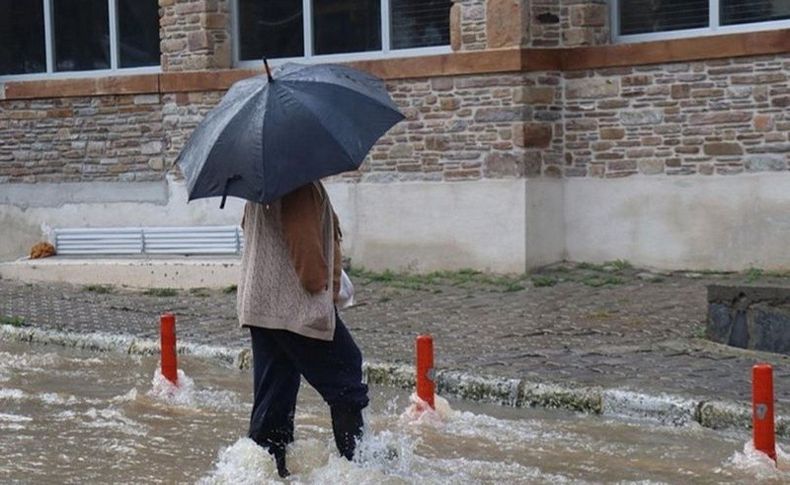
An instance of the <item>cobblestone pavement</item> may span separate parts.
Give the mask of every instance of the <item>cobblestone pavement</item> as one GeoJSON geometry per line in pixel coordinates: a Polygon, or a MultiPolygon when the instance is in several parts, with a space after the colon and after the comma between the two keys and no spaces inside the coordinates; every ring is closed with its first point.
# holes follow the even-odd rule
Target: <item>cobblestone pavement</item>
{"type": "MultiPolygon", "coordinates": [[[[343,311],[343,317],[369,361],[412,362],[414,337],[421,332],[434,335],[437,366],[479,374],[543,381],[625,388],[653,393],[666,392],[707,400],[731,399],[746,402],[750,399],[750,367],[759,360],[775,364],[776,394],[780,404],[790,402],[790,356],[745,351],[711,343],[703,339],[706,310],[706,284],[767,278],[759,274],[739,275],[687,274],[658,275],[627,268],[561,265],[533,277],[505,278],[465,272],[421,277],[355,272],[358,305],[343,311]]],[[[233,289],[180,291],[174,296],[157,296],[169,292],[112,288],[104,294],[103,289],[59,284],[26,284],[0,279],[0,314],[6,322],[14,319],[40,328],[79,332],[111,332],[157,339],[159,313],[170,310],[178,315],[178,338],[197,343],[238,346],[248,346],[247,333],[237,326],[233,289]]]]}

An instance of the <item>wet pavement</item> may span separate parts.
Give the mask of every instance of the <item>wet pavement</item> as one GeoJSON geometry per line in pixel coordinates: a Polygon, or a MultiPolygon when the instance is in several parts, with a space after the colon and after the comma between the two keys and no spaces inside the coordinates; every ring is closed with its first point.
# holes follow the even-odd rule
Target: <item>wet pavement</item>
{"type": "MultiPolygon", "coordinates": [[[[533,276],[497,277],[467,271],[418,277],[353,271],[357,305],[341,312],[368,361],[412,363],[414,337],[422,332],[434,335],[437,367],[474,374],[525,379],[532,381],[629,389],[653,394],[666,392],[703,400],[732,400],[747,403],[750,398],[750,370],[753,363],[766,361],[775,365],[776,394],[780,408],[790,401],[790,356],[741,350],[708,342],[703,338],[706,315],[706,285],[713,283],[748,282],[788,284],[786,275],[765,275],[755,270],[747,274],[649,273],[616,263],[606,266],[560,264],[533,276]]],[[[177,313],[179,338],[188,342],[240,347],[248,345],[248,334],[236,324],[234,290],[136,290],[123,288],[83,287],[64,284],[27,284],[0,279],[0,316],[5,322],[72,332],[109,332],[157,339],[159,313],[166,311],[177,313]]]]}

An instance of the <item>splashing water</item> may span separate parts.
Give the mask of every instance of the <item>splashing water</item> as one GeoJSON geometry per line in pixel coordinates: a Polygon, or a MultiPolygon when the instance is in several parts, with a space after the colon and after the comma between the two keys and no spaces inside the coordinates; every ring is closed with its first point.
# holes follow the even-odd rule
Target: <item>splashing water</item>
{"type": "Polygon", "coordinates": [[[195,407],[195,390],[194,381],[190,378],[179,368],[177,372],[177,383],[173,383],[163,376],[160,366],[157,366],[151,383],[152,387],[147,395],[166,404],[187,407],[195,407]]]}
{"type": "MultiPolygon", "coordinates": [[[[246,409],[239,401],[231,391],[202,389],[197,388],[193,379],[188,376],[182,369],[177,370],[177,384],[172,383],[162,375],[160,366],[157,366],[151,381],[152,388],[145,394],[154,400],[167,405],[196,410],[203,409],[219,410],[234,409],[246,409]]],[[[131,400],[135,399],[137,394],[131,394],[131,400]]],[[[130,393],[137,392],[133,389],[130,393]]]]}
{"type": "Polygon", "coordinates": [[[747,472],[753,476],[758,480],[780,480],[786,484],[790,480],[790,454],[786,453],[777,445],[776,449],[777,461],[775,462],[764,453],[757,450],[754,446],[753,440],[749,440],[744,445],[742,452],[735,452],[725,463],[725,467],[730,467],[738,470],[747,472]]]}
{"type": "MultiPolygon", "coordinates": [[[[411,471],[412,444],[405,437],[389,432],[383,432],[363,439],[358,448],[358,453],[353,463],[339,456],[331,443],[313,438],[299,440],[288,448],[288,465],[292,475],[289,479],[289,483],[322,484],[328,483],[381,484],[411,484],[416,477],[411,471]]],[[[198,481],[199,485],[220,485],[280,483],[273,460],[269,453],[249,438],[242,438],[221,451],[215,468],[210,474],[198,481]]]]}
{"type": "MultiPolygon", "coordinates": [[[[327,405],[309,387],[300,391],[296,422],[296,442],[288,449],[289,483],[411,484],[556,483],[790,483],[790,456],[784,452],[790,444],[780,439],[779,468],[746,445],[748,431],[722,433],[696,426],[674,427],[647,422],[544,410],[507,408],[448,400],[437,397],[435,411],[415,398],[394,389],[371,387],[371,405],[365,412],[366,432],[352,463],[339,456],[334,443],[327,405]]],[[[211,365],[185,356],[177,387],[169,383],[158,372],[157,357],[133,357],[18,345],[0,344],[0,434],[0,483],[153,483],[252,484],[280,483],[270,454],[247,438],[241,438],[249,418],[251,385],[249,373],[211,365]]]]}
{"type": "Polygon", "coordinates": [[[452,410],[447,400],[437,395],[434,396],[434,404],[435,408],[431,408],[429,404],[418,397],[416,393],[412,393],[409,398],[411,403],[401,416],[401,421],[405,423],[420,424],[425,424],[429,423],[437,425],[452,418],[455,411],[452,410]]]}

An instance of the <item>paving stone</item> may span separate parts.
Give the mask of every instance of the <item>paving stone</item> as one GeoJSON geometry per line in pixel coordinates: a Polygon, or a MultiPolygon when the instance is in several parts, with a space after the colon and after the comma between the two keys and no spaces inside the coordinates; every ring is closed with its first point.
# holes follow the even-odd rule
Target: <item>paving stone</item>
{"type": "MultiPolygon", "coordinates": [[[[634,269],[618,284],[595,287],[584,285],[585,273],[575,279],[564,272],[551,273],[559,282],[553,286],[534,287],[514,285],[507,288],[490,284],[449,282],[405,285],[360,277],[355,280],[357,305],[341,313],[367,359],[374,362],[412,363],[415,337],[424,332],[435,336],[436,365],[441,369],[567,385],[582,385],[684,395],[695,399],[748,401],[750,397],[750,368],[756,361],[774,363],[778,375],[790,369],[790,357],[732,348],[703,339],[707,309],[706,286],[720,280],[700,273],[696,278],[666,274],[660,282],[645,281],[637,275],[645,271],[634,269]]],[[[77,332],[119,333],[157,339],[159,314],[166,311],[176,312],[178,337],[193,343],[232,346],[248,346],[248,333],[237,325],[234,294],[216,290],[181,292],[173,297],[158,297],[119,287],[104,295],[69,284],[27,284],[0,279],[0,316],[24,318],[25,323],[41,328],[77,332]]],[[[777,377],[775,393],[779,401],[790,401],[790,380],[777,377]]],[[[611,273],[591,273],[612,277],[611,273]]]]}

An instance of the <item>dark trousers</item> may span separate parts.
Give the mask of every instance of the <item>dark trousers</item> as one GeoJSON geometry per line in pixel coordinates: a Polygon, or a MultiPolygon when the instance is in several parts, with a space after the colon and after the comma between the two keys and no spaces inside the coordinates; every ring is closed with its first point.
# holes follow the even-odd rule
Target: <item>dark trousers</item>
{"type": "MultiPolygon", "coordinates": [[[[361,416],[361,409],[368,405],[367,385],[362,382],[362,355],[341,319],[337,315],[335,332],[332,342],[310,338],[288,331],[250,327],[252,341],[254,388],[254,399],[248,436],[272,454],[284,453],[285,446],[293,441],[295,408],[301,375],[316,389],[332,410],[333,426],[349,413],[361,416]]],[[[336,441],[339,432],[335,429],[336,441]]]]}

